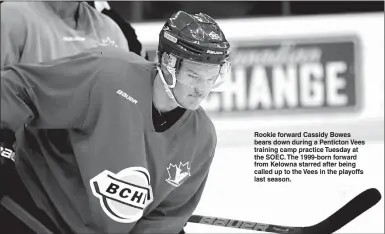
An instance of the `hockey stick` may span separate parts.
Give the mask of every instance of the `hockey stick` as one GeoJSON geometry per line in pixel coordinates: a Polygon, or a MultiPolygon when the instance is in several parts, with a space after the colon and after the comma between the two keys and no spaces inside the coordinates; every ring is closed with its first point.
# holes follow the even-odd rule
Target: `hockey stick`
{"type": "MultiPolygon", "coordinates": [[[[350,201],[327,219],[315,225],[306,227],[292,227],[243,221],[212,217],[205,216],[193,215],[189,218],[188,222],[235,228],[284,234],[330,234],[338,230],[376,204],[381,199],[381,195],[377,189],[372,188],[363,192],[350,201]]],[[[1,204],[12,213],[16,216],[37,233],[53,233],[21,207],[10,198],[5,195],[1,200],[1,204]]]]}
{"type": "Polygon", "coordinates": [[[21,207],[14,201],[9,197],[4,195],[0,202],[1,205],[12,213],[31,229],[37,233],[53,234],[52,233],[49,229],[48,229],[36,219],[21,207]]]}
{"type": "Polygon", "coordinates": [[[381,194],[377,189],[371,188],[361,193],[325,220],[315,225],[306,227],[296,227],[284,226],[260,223],[236,220],[223,218],[193,215],[189,218],[188,222],[210,225],[243,229],[267,232],[283,234],[329,234],[333,233],[341,228],[373,206],[381,199],[381,194]]]}

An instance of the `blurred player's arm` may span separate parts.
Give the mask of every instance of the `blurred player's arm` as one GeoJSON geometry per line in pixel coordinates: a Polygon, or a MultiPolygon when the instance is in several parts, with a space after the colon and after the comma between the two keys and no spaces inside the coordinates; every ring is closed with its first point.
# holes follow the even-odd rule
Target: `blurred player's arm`
{"type": "MultiPolygon", "coordinates": [[[[14,132],[25,124],[34,127],[47,129],[52,128],[74,130],[80,133],[76,135],[73,145],[76,159],[89,199],[90,211],[94,217],[103,218],[98,227],[93,227],[96,232],[106,232],[107,228],[120,224],[108,216],[103,209],[98,198],[93,194],[90,182],[92,178],[106,170],[116,173],[137,163],[126,159],[135,156],[134,152],[127,142],[131,142],[141,148],[140,142],[142,136],[139,130],[142,126],[137,120],[141,120],[138,111],[130,111],[139,107],[116,93],[118,90],[125,87],[128,74],[123,72],[116,73],[118,68],[125,68],[125,62],[108,59],[98,59],[101,53],[98,48],[94,48],[95,53],[89,53],[85,52],[77,55],[34,65],[18,65],[7,67],[1,72],[1,122],[14,132]]],[[[131,227],[124,223],[128,233],[131,227]]]]}
{"type": "Polygon", "coordinates": [[[26,24],[25,26],[24,18],[20,16],[19,12],[12,2],[5,2],[1,4],[1,52],[1,69],[8,65],[17,63],[20,61],[23,51],[24,44],[26,39],[27,31],[26,24]]]}
{"type": "Polygon", "coordinates": [[[209,173],[209,171],[215,151],[216,143],[216,138],[208,141],[206,153],[210,155],[197,171],[193,174],[181,185],[177,188],[153,211],[138,221],[132,232],[133,233],[184,233],[183,229],[192,214],[198,205],[203,193],[209,173]]]}
{"type": "Polygon", "coordinates": [[[88,94],[98,67],[91,64],[95,63],[95,56],[84,54],[79,54],[70,57],[59,59],[44,63],[23,65],[23,63],[5,67],[1,72],[1,126],[9,129],[15,132],[25,124],[39,128],[43,128],[47,129],[52,128],[73,129],[80,128],[84,120],[88,103],[88,94]],[[91,66],[92,69],[86,69],[91,66]]]}

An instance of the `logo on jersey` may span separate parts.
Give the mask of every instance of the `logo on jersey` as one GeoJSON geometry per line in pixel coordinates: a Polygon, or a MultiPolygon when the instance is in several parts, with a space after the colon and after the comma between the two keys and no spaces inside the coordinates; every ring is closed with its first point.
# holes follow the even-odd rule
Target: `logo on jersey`
{"type": "Polygon", "coordinates": [[[15,154],[13,150],[8,148],[0,147],[1,156],[12,160],[13,161],[15,161],[15,154]]]}
{"type": "Polygon", "coordinates": [[[169,176],[166,180],[168,183],[176,187],[180,186],[190,175],[191,177],[190,171],[189,162],[184,163],[180,162],[179,166],[170,163],[169,167],[166,168],[169,176]]]}
{"type": "Polygon", "coordinates": [[[68,36],[63,36],[63,41],[73,42],[74,41],[85,41],[86,39],[85,37],[75,36],[76,37],[68,36]]]}
{"type": "Polygon", "coordinates": [[[99,199],[103,210],[109,217],[115,221],[122,223],[131,223],[137,221],[142,217],[144,209],[153,201],[153,195],[150,180],[149,172],[145,168],[139,167],[132,167],[123,170],[116,174],[106,170],[102,172],[90,180],[90,183],[93,194],[99,199]]]}
{"type": "Polygon", "coordinates": [[[111,46],[118,47],[118,46],[115,41],[110,38],[111,37],[106,37],[104,40],[103,38],[99,44],[101,46],[111,46]]]}
{"type": "Polygon", "coordinates": [[[116,93],[121,96],[125,98],[131,102],[135,104],[139,103],[138,102],[137,100],[129,95],[123,91],[122,90],[118,90],[116,93]]]}

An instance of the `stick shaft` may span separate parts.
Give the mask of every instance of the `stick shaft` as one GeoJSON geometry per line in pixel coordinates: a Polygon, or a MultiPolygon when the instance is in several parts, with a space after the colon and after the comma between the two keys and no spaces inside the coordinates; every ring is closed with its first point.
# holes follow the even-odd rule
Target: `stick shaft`
{"type": "Polygon", "coordinates": [[[321,222],[312,226],[304,227],[291,227],[260,223],[222,218],[206,216],[192,215],[187,222],[195,223],[241,229],[260,231],[282,234],[328,234],[333,233],[372,207],[380,201],[381,195],[378,189],[372,188],[364,191],[355,197],[329,217],[321,222]]]}
{"type": "Polygon", "coordinates": [[[8,196],[4,196],[1,200],[1,205],[12,213],[30,228],[37,233],[43,233],[52,234],[52,232],[43,225],[35,218],[26,211],[21,207],[14,201],[9,197],[8,196]]]}
{"type": "Polygon", "coordinates": [[[189,219],[188,222],[192,223],[196,223],[217,226],[235,228],[239,229],[259,231],[276,233],[283,234],[302,234],[302,227],[291,227],[283,226],[268,224],[260,223],[245,221],[235,220],[223,218],[196,215],[192,215],[189,219]]]}

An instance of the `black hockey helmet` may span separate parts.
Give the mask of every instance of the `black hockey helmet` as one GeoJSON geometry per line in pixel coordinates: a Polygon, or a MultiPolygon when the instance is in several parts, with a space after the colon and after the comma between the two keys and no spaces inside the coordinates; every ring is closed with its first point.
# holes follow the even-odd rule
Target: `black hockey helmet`
{"type": "Polygon", "coordinates": [[[186,59],[193,61],[221,65],[228,59],[230,45],[216,22],[208,15],[201,13],[192,15],[183,11],[179,11],[171,16],[164,25],[159,35],[158,56],[158,61],[162,61],[161,59],[164,53],[176,55],[177,60],[175,66],[176,70],[179,67],[181,60],[186,59]]]}

